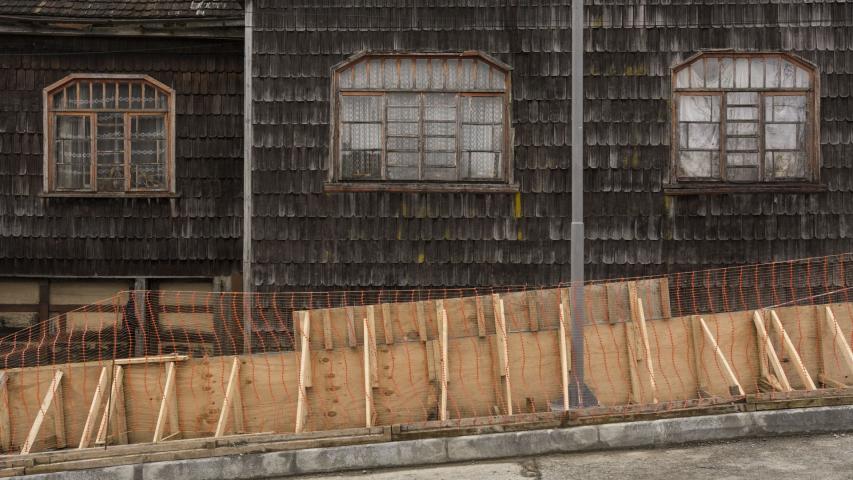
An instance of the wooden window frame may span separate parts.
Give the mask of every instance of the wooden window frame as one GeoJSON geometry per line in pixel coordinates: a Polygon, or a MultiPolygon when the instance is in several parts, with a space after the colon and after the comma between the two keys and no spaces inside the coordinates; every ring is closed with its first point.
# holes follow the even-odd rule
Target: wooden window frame
{"type": "MultiPolygon", "coordinates": [[[[784,52],[740,52],[728,50],[699,52],[671,69],[671,147],[670,164],[664,189],[667,194],[715,193],[761,191],[823,191],[826,187],[820,183],[821,160],[820,155],[820,76],[815,65],[794,55],[784,52]],[[805,153],[807,157],[805,178],[793,179],[767,179],[765,172],[765,98],[785,95],[806,96],[806,130],[805,153]],[[720,96],[720,151],[719,180],[679,178],[678,161],[680,150],[679,134],[681,98],[693,95],[720,96]],[[708,58],[757,59],[755,58],[786,60],[808,72],[809,87],[777,87],[765,88],[747,87],[678,87],[677,80],[678,74],[701,60],[706,66],[708,58]],[[726,173],[727,159],[727,102],[726,93],[758,92],[758,181],[738,181],[728,180],[726,173]]],[[[751,83],[752,67],[751,62],[748,74],[751,83]]],[[[733,86],[736,81],[733,76],[733,86]]]]}
{"type": "MultiPolygon", "coordinates": [[[[454,53],[366,52],[358,53],[331,68],[329,149],[330,155],[328,178],[323,188],[327,191],[450,191],[517,192],[519,187],[514,184],[514,164],[512,142],[511,99],[511,67],[482,52],[472,51],[454,53]],[[340,145],[340,98],[344,96],[384,96],[390,93],[404,93],[419,94],[434,93],[455,94],[457,99],[456,155],[457,169],[461,158],[461,113],[458,106],[461,99],[471,96],[489,96],[502,98],[503,113],[500,170],[495,179],[419,180],[390,180],[386,179],[387,144],[385,140],[387,119],[387,104],[382,110],[382,119],[380,171],[382,178],[361,180],[344,178],[340,145]],[[490,79],[493,71],[497,70],[503,73],[503,88],[469,89],[453,88],[419,88],[415,87],[417,62],[423,59],[429,61],[455,59],[461,61],[468,59],[484,62],[490,66],[490,79]],[[412,88],[346,88],[341,86],[341,74],[358,63],[390,58],[396,59],[398,72],[403,59],[412,59],[412,88]]],[[[421,158],[418,165],[419,171],[423,168],[424,140],[422,129],[422,119],[418,119],[419,131],[418,141],[421,158]]],[[[427,84],[432,87],[432,77],[427,84]]]]}
{"type": "Polygon", "coordinates": [[[72,197],[174,197],[176,190],[175,167],[175,91],[167,85],[147,75],[137,74],[71,74],[43,89],[43,149],[44,153],[43,166],[43,196],[72,197]],[[88,116],[91,130],[91,142],[90,189],[64,189],[56,187],[55,126],[57,116],[88,116]],[[163,187],[155,189],[147,188],[132,188],[131,183],[131,119],[143,116],[155,116],[164,118],[165,136],[164,134],[166,160],[164,164],[165,176],[163,187]],[[124,189],[120,191],[99,191],[97,187],[97,117],[98,113],[118,113],[123,115],[124,167],[124,189]],[[76,90],[79,98],[79,84],[89,81],[90,100],[95,83],[115,83],[115,108],[69,108],[55,109],[53,101],[54,94],[64,95],[65,88],[73,83],[78,85],[76,90]],[[129,97],[127,106],[119,106],[119,83],[127,83],[129,96],[132,91],[132,85],[140,84],[143,97],[146,88],[153,88],[155,92],[155,109],[131,107],[129,97]],[[166,95],[165,110],[158,107],[159,97],[166,95]]]}

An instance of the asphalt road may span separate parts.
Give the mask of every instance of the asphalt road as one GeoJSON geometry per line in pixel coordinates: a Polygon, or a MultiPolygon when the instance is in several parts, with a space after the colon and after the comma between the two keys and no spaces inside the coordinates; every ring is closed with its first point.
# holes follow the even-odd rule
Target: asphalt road
{"type": "Polygon", "coordinates": [[[644,480],[659,479],[673,480],[684,479],[698,480],[761,479],[781,480],[794,479],[853,479],[853,434],[841,434],[746,440],[660,449],[552,455],[495,462],[472,463],[391,471],[352,472],[345,474],[304,477],[318,479],[422,480],[465,479],[512,480],[529,478],[570,480],[591,479],[597,480],[628,479],[644,480]]]}

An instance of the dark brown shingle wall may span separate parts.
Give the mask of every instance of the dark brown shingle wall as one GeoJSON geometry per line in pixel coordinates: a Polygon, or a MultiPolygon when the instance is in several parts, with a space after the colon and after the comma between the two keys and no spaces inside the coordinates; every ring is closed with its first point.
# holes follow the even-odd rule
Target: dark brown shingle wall
{"type": "Polygon", "coordinates": [[[0,275],[137,276],[199,276],[224,275],[239,270],[242,205],[242,47],[240,42],[64,37],[53,38],[3,36],[0,57],[0,240],[0,275]],[[168,199],[42,198],[42,88],[71,73],[145,73],[176,89],[176,169],[178,198],[173,202],[168,199]]]}

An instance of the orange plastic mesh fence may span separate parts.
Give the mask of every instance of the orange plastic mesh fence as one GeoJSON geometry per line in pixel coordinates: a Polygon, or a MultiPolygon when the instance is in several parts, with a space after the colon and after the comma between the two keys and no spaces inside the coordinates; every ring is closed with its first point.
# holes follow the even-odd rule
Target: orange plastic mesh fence
{"type": "Polygon", "coordinates": [[[564,404],[586,408],[656,405],[660,408],[680,408],[702,399],[733,399],[761,391],[781,395],[853,383],[853,307],[850,303],[851,254],[815,258],[673,274],[667,276],[590,282],[585,285],[584,355],[586,366],[585,384],[595,397],[594,404],[577,405],[571,384],[571,310],[575,307],[566,284],[547,288],[514,287],[426,290],[385,290],[259,293],[128,291],[0,339],[0,366],[7,375],[0,388],[0,407],[9,414],[8,428],[0,418],[0,447],[8,451],[32,451],[69,446],[145,442],[240,433],[313,431],[442,420],[450,424],[499,415],[561,411],[564,404]]]}

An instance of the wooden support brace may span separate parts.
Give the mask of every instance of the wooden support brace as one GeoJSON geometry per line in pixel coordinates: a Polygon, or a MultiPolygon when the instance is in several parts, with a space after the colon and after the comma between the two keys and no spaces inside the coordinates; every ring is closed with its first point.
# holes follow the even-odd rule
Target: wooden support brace
{"type": "Polygon", "coordinates": [[[443,300],[438,300],[436,303],[437,316],[439,323],[440,361],[440,393],[439,416],[440,420],[445,421],[448,416],[447,403],[448,387],[447,389],[448,379],[448,333],[447,314],[445,309],[443,300]]]}
{"type": "Polygon", "coordinates": [[[9,405],[8,384],[9,377],[7,372],[3,371],[0,371],[0,448],[3,451],[8,451],[11,447],[11,426],[9,405]]]}
{"type": "Polygon", "coordinates": [[[387,345],[393,344],[394,340],[393,331],[393,325],[391,319],[391,313],[390,304],[386,303],[381,304],[382,310],[382,323],[385,342],[386,346],[387,345]]]}
{"type": "Polygon", "coordinates": [[[103,414],[95,444],[105,444],[107,441],[107,430],[111,430],[115,439],[117,444],[127,444],[127,423],[123,384],[124,367],[119,365],[115,367],[113,377],[110,396],[108,399],[108,405],[103,414]]]}
{"type": "Polygon", "coordinates": [[[770,314],[772,326],[781,334],[785,350],[793,363],[796,371],[801,381],[807,390],[816,390],[816,386],[811,376],[804,365],[800,356],[782,323],[774,310],[770,310],[770,314]]]}
{"type": "Polygon", "coordinates": [[[333,334],[331,320],[331,314],[329,309],[323,309],[323,334],[324,346],[325,350],[334,350],[334,345],[333,334]]]}
{"type": "Polygon", "coordinates": [[[375,311],[373,306],[368,306],[366,311],[367,315],[367,326],[369,330],[369,342],[368,344],[368,337],[365,337],[365,342],[369,345],[370,363],[370,377],[372,388],[378,388],[379,385],[378,380],[377,355],[377,348],[376,344],[377,338],[375,320],[375,311]]]}
{"type": "MultiPolygon", "coordinates": [[[[753,319],[755,326],[758,340],[760,348],[759,353],[764,355],[769,361],[770,366],[772,367],[775,378],[781,391],[787,392],[793,390],[792,389],[767,332],[761,314],[757,310],[753,312],[753,319]]],[[[771,384],[776,384],[771,377],[765,371],[765,378],[769,379],[771,384]]]]}
{"type": "Polygon", "coordinates": [[[566,339],[566,331],[567,333],[566,320],[567,316],[562,303],[559,303],[559,323],[558,340],[560,357],[561,379],[563,410],[568,411],[570,406],[569,387],[569,371],[568,360],[569,358],[568,343],[566,339]]]}
{"type": "Polygon", "coordinates": [[[481,338],[485,337],[487,333],[486,330],[486,324],[485,320],[484,309],[481,296],[476,296],[474,297],[476,308],[476,313],[478,332],[478,336],[481,338]]]}
{"type": "Polygon", "coordinates": [[[665,277],[658,279],[658,287],[660,292],[661,312],[662,318],[667,319],[672,318],[671,310],[669,288],[668,279],[665,277]]]}
{"type": "Polygon", "coordinates": [[[102,367],[98,383],[96,387],[86,420],[84,426],[78,446],[79,449],[87,448],[91,446],[92,442],[92,436],[94,432],[96,421],[101,407],[105,392],[109,386],[109,367],[102,367]]]}
{"type": "Polygon", "coordinates": [[[831,388],[838,388],[845,389],[849,387],[846,383],[839,381],[828,376],[824,374],[818,374],[818,381],[822,384],[831,388]]]}
{"type": "Polygon", "coordinates": [[[691,335],[691,349],[693,353],[692,365],[694,374],[697,382],[697,393],[700,398],[709,396],[707,386],[702,375],[702,355],[704,344],[703,333],[700,325],[698,316],[691,317],[689,327],[691,335]]]}
{"type": "Polygon", "coordinates": [[[167,421],[172,437],[179,432],[177,403],[176,386],[176,369],[174,361],[166,364],[166,381],[155,428],[154,436],[152,441],[156,443],[164,440],[167,421]]]}
{"type": "Polygon", "coordinates": [[[630,402],[639,404],[643,402],[642,387],[640,381],[638,370],[638,359],[639,353],[637,348],[637,344],[635,332],[635,326],[627,321],[624,325],[627,351],[629,371],[629,379],[631,394],[631,398],[630,402]]]}
{"type": "Polygon", "coordinates": [[[308,311],[302,311],[300,314],[300,360],[298,376],[298,391],[295,432],[299,433],[303,432],[306,426],[308,414],[307,395],[307,390],[311,385],[310,344],[310,315],[308,311]]]}
{"type": "Polygon", "coordinates": [[[643,303],[641,298],[636,295],[636,283],[634,290],[636,316],[633,321],[637,327],[642,339],[641,346],[646,370],[648,377],[648,381],[652,398],[652,403],[658,403],[657,392],[657,388],[654,365],[651,352],[643,303]]]}
{"type": "Polygon", "coordinates": [[[506,404],[506,415],[512,415],[513,410],[509,369],[508,356],[507,333],[503,301],[498,294],[492,294],[495,324],[497,347],[499,362],[500,375],[504,380],[506,404]]]}
{"type": "Polygon", "coordinates": [[[227,424],[230,416],[233,416],[234,433],[242,433],[244,429],[243,424],[243,413],[242,400],[239,379],[240,362],[238,357],[233,357],[232,366],[224,396],[219,418],[214,437],[222,437],[225,433],[227,424]]]}
{"type": "MultiPolygon", "coordinates": [[[[830,337],[829,342],[831,342],[836,353],[840,358],[847,372],[845,376],[845,380],[853,375],[853,352],[850,347],[836,320],[833,312],[829,306],[826,306],[824,320],[827,327],[826,335],[830,337]]],[[[824,359],[824,365],[826,365],[826,359],[824,359]]],[[[845,384],[850,382],[844,381],[845,384]]]]}
{"type": "Polygon", "coordinates": [[[345,309],[346,319],[347,337],[348,345],[351,349],[357,347],[358,341],[357,343],[356,328],[354,314],[354,310],[351,306],[345,309]]]}
{"type": "Polygon", "coordinates": [[[712,349],[716,355],[718,360],[722,367],[724,375],[730,386],[731,393],[741,396],[745,394],[743,389],[732,369],[728,361],[725,357],[716,340],[702,317],[699,317],[699,324],[705,336],[706,341],[710,344],[712,349]]]}
{"type": "Polygon", "coordinates": [[[421,301],[416,303],[416,311],[418,331],[419,337],[422,342],[426,342],[428,339],[428,335],[426,325],[425,302],[421,301]]]}
{"type": "MultiPolygon", "coordinates": [[[[54,406],[54,417],[61,416],[64,420],[64,415],[56,415],[56,410],[62,408],[61,404],[54,401],[61,395],[61,382],[63,375],[62,370],[57,370],[55,373],[47,392],[39,409],[25,441],[22,446],[21,454],[29,454],[36,441],[45,417],[51,406],[54,406]]],[[[63,437],[64,435],[64,426],[63,428],[63,437]]],[[[59,432],[57,432],[57,437],[59,436],[59,432]]]]}
{"type": "Polygon", "coordinates": [[[372,364],[375,357],[375,340],[369,324],[369,320],[366,316],[363,320],[363,336],[364,340],[363,353],[364,386],[365,402],[365,425],[368,429],[373,426],[374,412],[373,389],[373,381],[372,383],[373,369],[372,364]]]}

